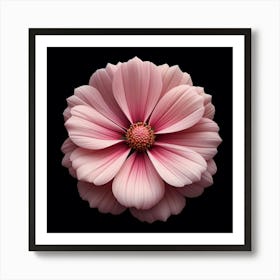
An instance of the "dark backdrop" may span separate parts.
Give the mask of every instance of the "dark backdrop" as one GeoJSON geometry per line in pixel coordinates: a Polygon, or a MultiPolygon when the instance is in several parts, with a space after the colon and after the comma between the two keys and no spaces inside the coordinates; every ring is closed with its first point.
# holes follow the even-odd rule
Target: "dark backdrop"
{"type": "Polygon", "coordinates": [[[47,131],[47,213],[47,232],[232,232],[232,48],[111,48],[68,48],[48,48],[47,53],[47,131]],[[128,210],[117,216],[99,213],[97,209],[89,208],[88,203],[80,198],[77,189],[77,180],[69,175],[68,170],[60,165],[63,155],[60,149],[63,142],[67,136],[62,113],[66,106],[66,98],[73,94],[74,88],[88,83],[91,74],[100,68],[104,68],[108,62],[115,64],[120,61],[124,62],[136,56],[144,60],[149,60],[158,65],[166,63],[170,65],[179,65],[181,69],[191,75],[194,85],[204,87],[206,92],[212,95],[212,101],[216,108],[215,120],[220,127],[220,135],[223,141],[218,150],[218,154],[214,157],[219,171],[214,176],[214,185],[206,189],[201,197],[188,199],[185,209],[178,216],[172,216],[165,222],[156,222],[152,224],[143,223],[131,216],[128,210]]]}

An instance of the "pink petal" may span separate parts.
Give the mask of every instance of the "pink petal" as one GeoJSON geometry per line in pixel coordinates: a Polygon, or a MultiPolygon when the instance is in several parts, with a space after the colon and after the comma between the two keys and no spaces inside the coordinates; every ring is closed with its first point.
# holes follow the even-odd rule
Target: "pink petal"
{"type": "Polygon", "coordinates": [[[91,77],[89,81],[89,85],[97,89],[100,93],[105,102],[112,112],[115,117],[118,117],[118,123],[123,127],[127,126],[128,122],[127,118],[126,118],[121,109],[117,103],[113,95],[112,85],[114,74],[121,64],[122,63],[120,63],[116,65],[110,64],[108,63],[106,67],[107,68],[97,70],[91,77]]]}
{"type": "Polygon", "coordinates": [[[67,121],[71,116],[71,108],[69,107],[67,107],[64,111],[63,113],[64,121],[67,121]]]}
{"type": "MultiPolygon", "coordinates": [[[[109,63],[108,62],[105,69],[107,73],[112,80],[113,76],[118,68],[122,63],[120,62],[119,61],[116,65],[109,63]]],[[[93,74],[90,80],[90,83],[96,83],[96,86],[98,86],[98,79],[96,80],[94,80],[94,74],[93,74]]],[[[98,72],[97,70],[96,72],[98,72]]]]}
{"type": "Polygon", "coordinates": [[[137,58],[134,58],[125,63],[121,64],[115,74],[113,80],[113,93],[117,102],[131,123],[139,121],[145,122],[151,113],[157,102],[160,96],[162,85],[161,74],[158,68],[152,63],[148,61],[144,62],[137,58]]]}
{"type": "Polygon", "coordinates": [[[211,159],[207,161],[207,168],[205,172],[203,174],[202,172],[201,180],[195,183],[197,185],[204,188],[211,186],[213,184],[213,180],[212,176],[217,172],[217,167],[214,160],[212,159],[211,159]]]}
{"type": "Polygon", "coordinates": [[[69,167],[68,171],[69,169],[69,173],[72,177],[77,178],[76,170],[72,167],[69,167]]]}
{"type": "Polygon", "coordinates": [[[193,126],[189,128],[182,131],[169,134],[158,135],[156,139],[157,143],[165,143],[179,145],[190,149],[195,151],[201,155],[207,160],[213,157],[217,152],[217,148],[222,141],[218,133],[219,129],[218,125],[213,121],[207,118],[202,118],[193,126]]]}
{"type": "Polygon", "coordinates": [[[182,188],[178,189],[178,193],[179,191],[183,196],[191,198],[197,197],[201,195],[204,191],[204,188],[195,183],[182,188]]]}
{"type": "Polygon", "coordinates": [[[158,66],[162,74],[162,80],[163,82],[161,96],[162,96],[171,89],[177,86],[185,84],[188,85],[193,86],[192,81],[190,75],[187,73],[182,72],[178,65],[177,65],[170,67],[166,64],[158,66]]]}
{"type": "Polygon", "coordinates": [[[131,208],[130,210],[131,214],[141,221],[144,222],[152,223],[159,220],[160,221],[164,221],[164,222],[172,215],[177,215],[182,211],[185,206],[186,202],[185,198],[181,195],[173,188],[166,186],[165,193],[164,197],[163,198],[160,202],[150,209],[146,210],[138,210],[135,208],[131,208]]]}
{"type": "Polygon", "coordinates": [[[176,87],[172,89],[163,96],[158,103],[155,108],[151,116],[150,120],[150,124],[153,128],[157,134],[168,133],[174,132],[186,129],[190,127],[199,121],[202,116],[204,112],[203,102],[203,98],[196,92],[195,88],[187,85],[182,85],[176,87]]]}
{"type": "Polygon", "coordinates": [[[205,105],[205,110],[204,117],[206,118],[213,119],[215,114],[215,108],[213,104],[211,103],[209,103],[205,105]]]}
{"type": "Polygon", "coordinates": [[[70,159],[70,157],[71,153],[66,153],[63,158],[62,161],[62,166],[67,167],[65,168],[69,168],[72,167],[72,163],[70,159]]]}
{"type": "Polygon", "coordinates": [[[98,210],[102,213],[110,213],[114,215],[116,215],[120,214],[125,211],[126,208],[119,204],[113,195],[112,191],[111,182],[108,183],[102,186],[96,186],[93,184],[79,181],[77,187],[78,185],[78,190],[80,195],[82,199],[88,201],[91,208],[98,208],[98,210]]]}
{"type": "Polygon", "coordinates": [[[69,172],[72,176],[76,178],[76,173],[74,169],[72,167],[72,162],[70,159],[70,157],[72,153],[77,147],[70,139],[71,138],[67,138],[64,142],[61,148],[61,151],[65,154],[62,160],[62,166],[68,168],[69,172]]]}
{"type": "Polygon", "coordinates": [[[154,145],[153,148],[147,151],[149,157],[158,173],[164,181],[172,186],[178,187],[182,187],[188,184],[190,184],[201,179],[201,174],[205,171],[207,166],[205,160],[197,153],[187,148],[183,148],[179,146],[171,145],[154,145]]]}
{"type": "Polygon", "coordinates": [[[127,207],[134,207],[138,209],[146,209],[150,208],[156,204],[163,197],[164,193],[164,183],[159,176],[145,153],[133,153],[126,161],[119,172],[116,176],[113,182],[112,187],[113,193],[117,200],[123,205],[127,207]]]}
{"type": "Polygon", "coordinates": [[[78,148],[71,154],[70,158],[73,167],[76,171],[78,180],[80,180],[92,183],[96,185],[102,185],[107,183],[114,178],[117,173],[125,161],[128,155],[130,150],[124,143],[121,143],[105,149],[93,151],[91,150],[87,150],[82,148],[78,148]]]}
{"type": "Polygon", "coordinates": [[[61,150],[64,154],[71,152],[77,147],[71,140],[70,138],[67,138],[62,145],[61,150]]]}
{"type": "Polygon", "coordinates": [[[211,160],[208,160],[207,163],[207,171],[212,175],[214,175],[217,171],[217,167],[215,162],[212,158],[211,160]]]}
{"type": "Polygon", "coordinates": [[[202,172],[201,180],[192,184],[186,186],[181,188],[178,188],[178,191],[183,195],[187,197],[196,197],[201,195],[204,191],[204,189],[212,185],[213,184],[213,180],[212,175],[214,175],[216,173],[217,169],[216,165],[213,159],[207,161],[207,169],[203,174],[202,172]]]}
{"type": "Polygon", "coordinates": [[[91,86],[86,85],[78,87],[74,91],[74,95],[73,95],[68,98],[67,97],[68,108],[72,109],[71,108],[78,105],[88,105],[96,110],[107,118],[123,128],[128,126],[129,122],[119,108],[119,113],[111,109],[114,107],[109,107],[107,103],[105,101],[103,97],[98,90],[91,86]]]}
{"type": "Polygon", "coordinates": [[[123,141],[123,135],[124,131],[118,126],[110,120],[91,107],[84,105],[79,105],[71,108],[71,118],[68,119],[65,124],[71,139],[75,144],[83,148],[90,149],[102,149],[123,141]]]}
{"type": "Polygon", "coordinates": [[[215,112],[215,108],[214,106],[211,102],[212,100],[212,96],[204,92],[204,88],[202,87],[196,87],[197,91],[204,99],[204,103],[205,111],[203,117],[211,119],[215,118],[214,117],[215,112]]]}

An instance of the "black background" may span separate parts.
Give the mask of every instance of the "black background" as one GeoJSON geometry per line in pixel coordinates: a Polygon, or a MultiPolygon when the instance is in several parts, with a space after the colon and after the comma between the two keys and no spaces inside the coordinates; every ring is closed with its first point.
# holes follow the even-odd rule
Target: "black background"
{"type": "Polygon", "coordinates": [[[48,48],[47,53],[47,145],[47,232],[232,232],[232,48],[83,48],[48,48]],[[218,169],[217,173],[214,177],[214,184],[205,190],[201,197],[188,199],[185,209],[178,216],[172,216],[165,222],[156,222],[152,224],[143,223],[132,217],[127,209],[122,215],[100,214],[97,209],[89,208],[88,203],[80,198],[77,189],[77,180],[71,177],[67,169],[60,165],[63,155],[60,149],[63,142],[67,137],[67,133],[64,127],[63,112],[66,107],[66,98],[72,95],[74,88],[87,84],[92,73],[100,68],[104,68],[108,62],[115,64],[120,61],[125,62],[135,56],[151,61],[157,65],[167,63],[171,66],[179,65],[181,69],[191,75],[194,85],[204,87],[206,92],[212,95],[212,101],[216,108],[215,120],[220,128],[220,135],[223,141],[219,148],[215,159],[218,169]]]}

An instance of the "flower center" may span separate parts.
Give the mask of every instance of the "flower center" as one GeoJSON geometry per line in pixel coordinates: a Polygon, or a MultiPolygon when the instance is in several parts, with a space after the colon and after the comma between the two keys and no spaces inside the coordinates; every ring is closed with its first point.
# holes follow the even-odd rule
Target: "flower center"
{"type": "Polygon", "coordinates": [[[131,148],[136,150],[140,152],[144,151],[152,146],[155,140],[155,136],[151,126],[142,122],[139,122],[132,124],[127,131],[125,136],[128,144],[131,148]]]}

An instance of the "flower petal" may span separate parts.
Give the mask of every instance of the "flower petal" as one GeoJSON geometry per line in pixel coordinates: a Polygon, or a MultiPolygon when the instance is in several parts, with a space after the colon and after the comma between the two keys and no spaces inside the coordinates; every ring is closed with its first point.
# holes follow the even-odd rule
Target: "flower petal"
{"type": "Polygon", "coordinates": [[[79,181],[77,187],[78,185],[78,190],[81,198],[84,200],[88,201],[91,208],[98,208],[98,210],[102,213],[110,213],[114,215],[116,215],[120,214],[126,210],[126,208],[118,203],[114,196],[113,196],[111,184],[113,184],[110,182],[102,186],[96,186],[93,184],[79,181]]]}
{"type": "Polygon", "coordinates": [[[174,132],[186,129],[198,122],[203,115],[204,111],[203,102],[203,98],[196,92],[195,88],[187,85],[182,85],[176,87],[172,89],[163,96],[158,103],[155,108],[152,114],[149,122],[157,134],[168,133],[174,132]]]}
{"type": "Polygon", "coordinates": [[[71,152],[77,147],[71,140],[70,138],[67,138],[62,145],[61,150],[64,154],[71,152]]]}
{"type": "Polygon", "coordinates": [[[154,108],[161,94],[162,84],[161,74],[158,68],[153,63],[146,61],[144,62],[135,57],[127,62],[121,64],[116,72],[115,72],[113,80],[113,93],[117,102],[131,123],[134,123],[138,121],[146,121],[154,108]]]}
{"type": "Polygon", "coordinates": [[[79,105],[71,108],[71,117],[66,121],[65,125],[68,131],[69,136],[74,143],[79,146],[83,148],[90,149],[102,149],[123,141],[122,136],[124,131],[118,126],[110,120],[105,117],[97,111],[91,107],[84,105],[79,105]]]}
{"type": "Polygon", "coordinates": [[[182,187],[188,184],[190,184],[201,179],[201,174],[205,171],[207,166],[205,160],[197,153],[187,148],[183,148],[179,146],[172,145],[168,145],[162,144],[160,147],[157,143],[153,148],[147,151],[149,157],[158,173],[164,181],[172,186],[178,187],[182,187]]]}
{"type": "Polygon", "coordinates": [[[129,153],[130,150],[125,144],[121,143],[105,149],[93,151],[91,150],[87,150],[82,148],[78,148],[71,154],[70,158],[73,167],[76,171],[78,180],[80,180],[92,183],[96,185],[102,185],[107,183],[114,178],[117,173],[125,161],[129,153]]]}
{"type": "Polygon", "coordinates": [[[216,174],[217,170],[217,167],[215,162],[212,158],[211,160],[208,160],[207,163],[207,171],[212,175],[216,174]]]}
{"type": "Polygon", "coordinates": [[[201,155],[207,160],[214,157],[217,152],[217,148],[222,141],[218,133],[219,129],[218,125],[213,121],[207,118],[202,118],[193,126],[185,130],[169,134],[158,135],[156,139],[158,143],[165,143],[179,145],[191,149],[195,151],[201,155]]]}
{"type": "Polygon", "coordinates": [[[116,176],[113,182],[112,187],[113,193],[117,200],[123,205],[127,207],[134,207],[138,209],[147,209],[153,206],[163,197],[164,193],[164,183],[159,176],[150,161],[146,154],[142,153],[133,153],[126,161],[119,172],[116,176]]]}
{"type": "Polygon", "coordinates": [[[152,223],[159,220],[160,221],[164,221],[164,222],[172,215],[177,215],[182,211],[185,206],[186,202],[185,198],[177,192],[174,188],[166,186],[165,190],[165,194],[163,198],[160,202],[150,209],[146,210],[138,210],[135,208],[131,208],[130,211],[132,215],[141,221],[144,222],[152,223]]]}
{"type": "Polygon", "coordinates": [[[181,188],[178,188],[178,191],[183,195],[187,197],[196,197],[201,195],[204,191],[204,189],[212,185],[213,184],[213,180],[212,175],[214,175],[216,173],[217,169],[216,165],[213,159],[207,161],[207,169],[203,174],[202,172],[201,180],[192,184],[186,186],[181,188]]]}
{"type": "MultiPolygon", "coordinates": [[[[99,91],[95,88],[91,86],[86,85],[78,87],[74,91],[74,95],[73,95],[68,98],[67,97],[68,108],[72,109],[71,108],[78,105],[88,105],[96,110],[107,118],[109,119],[123,128],[128,126],[129,122],[119,108],[119,111],[114,110],[113,111],[114,107],[109,107],[108,105],[99,91]]],[[[67,111],[64,113],[67,114],[67,111]]]]}
{"type": "Polygon", "coordinates": [[[115,99],[113,94],[112,85],[113,77],[116,71],[121,64],[120,62],[116,65],[115,65],[108,63],[106,67],[107,68],[100,69],[95,72],[91,77],[89,81],[89,85],[97,89],[100,93],[105,102],[115,118],[117,118],[118,124],[119,124],[123,127],[127,127],[128,123],[128,121],[115,99]]]}
{"type": "Polygon", "coordinates": [[[179,189],[178,190],[183,196],[191,198],[197,197],[201,195],[204,191],[204,188],[195,183],[196,184],[192,184],[179,189]]]}
{"type": "Polygon", "coordinates": [[[163,82],[161,96],[162,96],[171,89],[177,86],[185,84],[188,85],[193,86],[192,81],[190,76],[188,73],[182,72],[178,65],[177,65],[170,67],[166,64],[158,66],[159,70],[160,69],[162,76],[162,80],[163,82]]]}
{"type": "Polygon", "coordinates": [[[212,96],[204,92],[204,88],[202,87],[196,87],[198,94],[202,96],[204,99],[204,103],[205,111],[203,117],[211,119],[215,118],[214,117],[215,112],[215,108],[214,106],[211,102],[212,100],[212,96]]]}
{"type": "Polygon", "coordinates": [[[66,121],[71,117],[71,113],[69,112],[71,112],[71,108],[69,107],[67,107],[64,111],[63,113],[64,121],[66,121]]]}
{"type": "Polygon", "coordinates": [[[71,138],[67,138],[64,142],[61,148],[61,151],[65,154],[62,160],[62,166],[68,168],[70,175],[71,175],[76,178],[76,173],[72,166],[72,162],[70,159],[70,157],[72,153],[77,147],[70,139],[71,138]]]}

